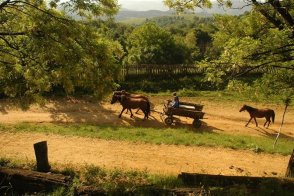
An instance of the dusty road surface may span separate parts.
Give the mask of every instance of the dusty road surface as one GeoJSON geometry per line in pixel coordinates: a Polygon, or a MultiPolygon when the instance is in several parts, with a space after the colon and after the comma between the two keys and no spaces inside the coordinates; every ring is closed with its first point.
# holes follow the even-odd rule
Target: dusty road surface
{"type": "MultiPolygon", "coordinates": [[[[18,133],[0,132],[0,157],[6,157],[27,160],[34,160],[34,156],[32,148],[33,143],[43,140],[47,140],[49,148],[49,160],[56,163],[77,165],[92,164],[109,168],[137,169],[144,170],[154,173],[173,174],[177,174],[181,172],[194,172],[215,174],[238,175],[267,176],[284,175],[289,156],[273,155],[260,153],[258,154],[248,151],[235,150],[220,148],[175,146],[171,145],[155,145],[136,143],[138,144],[116,141],[109,141],[97,139],[28,133],[18,133]]],[[[111,105],[107,102],[98,103],[71,99],[67,100],[50,101],[44,107],[34,106],[27,110],[23,111],[15,107],[8,102],[2,101],[0,109],[0,123],[7,123],[31,122],[36,123],[58,123],[62,122],[73,123],[106,124],[130,126],[157,127],[166,127],[162,121],[159,114],[153,112],[150,120],[142,121],[142,114],[138,114],[135,118],[131,119],[128,114],[123,114],[121,120],[117,117],[122,107],[118,104],[111,105]]],[[[283,111],[283,106],[259,105],[251,105],[258,107],[270,107],[276,111],[276,117],[275,124],[271,125],[269,129],[262,128],[265,119],[258,119],[259,127],[256,127],[252,122],[248,127],[244,127],[249,118],[248,113],[240,113],[239,110],[243,103],[235,103],[223,102],[219,103],[189,98],[182,98],[182,100],[191,102],[204,104],[205,117],[203,126],[198,130],[192,131],[205,131],[229,134],[234,134],[251,135],[261,137],[274,137],[279,128],[283,111]]],[[[294,109],[290,108],[286,116],[285,124],[282,130],[282,137],[294,139],[294,109]]],[[[150,97],[156,111],[162,111],[162,106],[167,97],[150,97]]],[[[191,125],[192,120],[185,118],[179,118],[173,127],[187,127],[193,129],[191,125]]]]}

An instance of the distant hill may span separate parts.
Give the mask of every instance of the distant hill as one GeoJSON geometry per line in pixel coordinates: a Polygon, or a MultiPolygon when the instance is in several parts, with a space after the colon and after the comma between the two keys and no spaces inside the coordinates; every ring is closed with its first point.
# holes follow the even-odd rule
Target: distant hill
{"type": "MultiPolygon", "coordinates": [[[[170,16],[175,15],[175,12],[171,10],[167,11],[154,10],[144,11],[138,11],[126,9],[122,8],[116,16],[115,19],[118,21],[129,21],[127,20],[134,21],[144,21],[145,19],[149,19],[155,17],[166,16],[170,16]]],[[[234,2],[233,0],[233,7],[234,9],[231,9],[220,7],[215,3],[211,9],[203,9],[197,8],[194,13],[198,16],[203,16],[208,17],[213,15],[214,14],[219,14],[238,15],[242,14],[247,11],[248,11],[252,8],[250,7],[245,7],[242,9],[235,9],[238,8],[242,8],[245,4],[244,2],[239,0],[235,0],[234,2]]]]}
{"type": "Polygon", "coordinates": [[[163,11],[157,10],[141,11],[137,11],[125,9],[121,9],[117,15],[116,15],[115,19],[118,21],[127,20],[125,19],[142,18],[146,19],[150,18],[162,16],[168,16],[175,15],[175,12],[173,11],[163,11]]]}

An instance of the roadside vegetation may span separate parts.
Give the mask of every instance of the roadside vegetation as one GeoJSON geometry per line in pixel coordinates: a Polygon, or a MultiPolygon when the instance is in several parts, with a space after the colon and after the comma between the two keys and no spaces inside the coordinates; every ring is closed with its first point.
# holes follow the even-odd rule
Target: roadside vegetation
{"type": "Polygon", "coordinates": [[[251,136],[235,135],[212,133],[204,129],[199,132],[192,129],[184,128],[152,128],[134,127],[112,126],[91,125],[83,124],[45,124],[19,123],[21,124],[7,125],[0,125],[0,132],[27,133],[36,133],[53,134],[84,137],[132,142],[137,143],[147,143],[159,145],[163,144],[170,145],[198,146],[221,147],[235,149],[250,150],[255,152],[276,153],[284,155],[290,155],[293,149],[293,139],[280,138],[278,147],[273,149],[274,138],[256,137],[251,136]]]}
{"type": "MultiPolygon", "coordinates": [[[[52,172],[72,177],[72,182],[69,187],[61,187],[56,189],[51,192],[42,192],[42,194],[55,196],[66,195],[70,196],[75,194],[76,189],[82,186],[92,187],[101,190],[102,193],[109,195],[170,195],[174,189],[188,188],[183,181],[175,175],[158,175],[149,173],[146,171],[141,171],[114,169],[108,169],[91,165],[86,165],[78,167],[70,165],[59,165],[54,163],[51,165],[53,169],[52,172]]],[[[280,184],[275,184],[269,180],[265,181],[256,189],[251,189],[243,185],[238,185],[223,187],[215,187],[203,186],[199,189],[212,195],[226,195],[230,196],[239,195],[268,195],[270,194],[288,196],[292,195],[292,192],[283,188],[280,184]]],[[[4,158],[0,158],[0,167],[20,168],[32,170],[36,170],[36,165],[32,162],[4,158]]],[[[6,195],[10,193],[16,195],[18,194],[13,188],[13,187],[0,185],[0,193],[6,195]]]]}

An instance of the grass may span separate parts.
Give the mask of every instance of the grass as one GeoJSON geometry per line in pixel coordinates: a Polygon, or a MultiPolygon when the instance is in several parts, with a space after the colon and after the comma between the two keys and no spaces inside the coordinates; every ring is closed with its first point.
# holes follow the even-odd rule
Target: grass
{"type": "Polygon", "coordinates": [[[251,150],[255,152],[276,153],[283,155],[290,155],[293,149],[293,139],[280,138],[274,150],[273,148],[274,138],[257,137],[238,135],[220,134],[208,132],[194,132],[193,129],[181,128],[173,129],[175,128],[152,128],[134,127],[90,125],[84,124],[43,124],[21,123],[12,125],[4,124],[0,125],[0,132],[28,132],[50,134],[55,134],[71,136],[75,136],[113,140],[125,141],[137,143],[147,143],[161,145],[159,144],[194,146],[202,146],[221,147],[235,149],[251,150]]]}
{"type": "Polygon", "coordinates": [[[170,188],[178,187],[182,186],[182,181],[178,179],[176,175],[167,175],[169,176],[161,175],[150,174],[146,171],[142,171],[128,170],[124,171],[120,169],[111,169],[111,170],[99,167],[92,165],[88,165],[83,168],[80,172],[80,178],[84,185],[93,186],[104,188],[103,189],[108,191],[121,190],[122,192],[127,191],[133,191],[141,187],[148,186],[153,185],[151,186],[170,188]]]}
{"type": "MultiPolygon", "coordinates": [[[[130,193],[138,195],[149,193],[165,188],[174,188],[183,186],[183,182],[174,175],[161,175],[151,174],[146,171],[127,170],[117,169],[108,169],[92,165],[85,165],[78,168],[74,168],[70,166],[58,165],[53,163],[51,165],[53,169],[52,172],[69,176],[74,180],[71,186],[67,188],[63,187],[58,188],[52,192],[47,195],[73,195],[75,187],[83,186],[87,186],[96,187],[103,190],[108,194],[113,194],[118,195],[123,194],[130,193]]],[[[17,168],[32,170],[35,170],[36,168],[32,162],[24,162],[16,159],[0,158],[0,167],[17,168]]],[[[1,196],[1,189],[0,194],[1,196]]]]}
{"type": "MultiPolygon", "coordinates": [[[[105,169],[105,168],[92,165],[85,165],[78,168],[74,168],[69,166],[53,165],[53,168],[60,168],[51,171],[55,173],[71,176],[73,180],[71,185],[68,187],[60,187],[52,191],[39,193],[42,195],[50,195],[54,196],[67,195],[75,195],[75,189],[81,186],[88,186],[97,188],[107,195],[174,195],[170,192],[166,191],[171,189],[188,187],[181,179],[174,175],[161,175],[151,174],[145,171],[114,169],[105,169]]],[[[203,190],[209,191],[213,195],[281,195],[285,196],[294,194],[288,189],[283,187],[278,183],[273,184],[270,180],[262,182],[257,189],[253,189],[244,185],[237,185],[222,187],[211,187],[205,186],[203,190]]],[[[0,166],[19,168],[23,168],[33,170],[34,168],[31,163],[24,164],[19,162],[19,160],[13,160],[4,158],[0,158],[0,166]]],[[[12,186],[6,187],[0,185],[0,194],[7,194],[7,189],[12,189],[14,194],[17,194],[12,186]]]]}

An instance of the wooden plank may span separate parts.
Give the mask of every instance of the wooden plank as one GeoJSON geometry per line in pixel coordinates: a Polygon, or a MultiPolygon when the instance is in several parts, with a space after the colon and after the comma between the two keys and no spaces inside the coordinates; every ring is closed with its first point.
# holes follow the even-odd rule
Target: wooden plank
{"type": "Polygon", "coordinates": [[[185,185],[194,186],[199,186],[203,185],[208,186],[218,186],[222,187],[236,185],[244,185],[247,187],[252,188],[256,188],[262,185],[263,184],[268,184],[279,185],[283,188],[287,190],[294,191],[294,179],[290,178],[283,178],[265,177],[261,177],[239,176],[234,176],[214,175],[208,174],[186,173],[181,173],[178,177],[183,181],[185,185]]]}
{"type": "Polygon", "coordinates": [[[33,192],[48,191],[52,190],[57,187],[62,186],[67,186],[71,183],[71,179],[70,177],[59,174],[45,173],[27,170],[19,169],[12,169],[0,167],[0,182],[2,182],[1,186],[12,186],[13,190],[16,190],[22,192],[33,192]]]}

